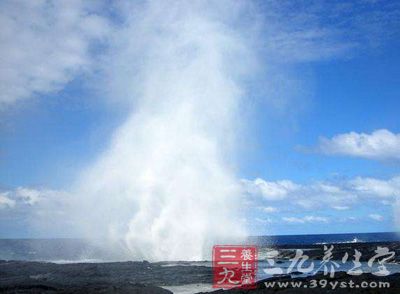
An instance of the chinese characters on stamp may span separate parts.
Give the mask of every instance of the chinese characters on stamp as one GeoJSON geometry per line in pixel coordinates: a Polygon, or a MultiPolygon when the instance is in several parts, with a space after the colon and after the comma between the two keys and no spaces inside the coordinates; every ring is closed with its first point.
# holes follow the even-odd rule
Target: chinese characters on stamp
{"type": "Polygon", "coordinates": [[[250,289],[255,287],[257,268],[257,247],[255,246],[218,245],[213,247],[213,288],[245,288],[250,289]]]}
{"type": "MultiPolygon", "coordinates": [[[[348,275],[357,276],[362,274],[366,269],[374,275],[379,276],[386,276],[391,274],[386,265],[395,258],[395,252],[386,247],[378,246],[374,252],[375,254],[363,263],[361,261],[362,254],[359,250],[355,249],[353,254],[346,253],[340,258],[333,255],[334,249],[333,245],[328,246],[324,245],[323,250],[323,255],[321,260],[312,260],[300,249],[296,249],[293,257],[287,260],[286,266],[278,266],[277,261],[279,258],[279,251],[275,250],[269,251],[266,260],[267,266],[261,270],[268,275],[279,275],[290,274],[295,271],[302,274],[313,275],[317,273],[321,273],[333,279],[338,270],[345,271],[348,275]],[[344,270],[340,268],[345,265],[344,270]]],[[[251,289],[256,287],[258,263],[258,248],[254,246],[226,245],[217,245],[213,247],[213,288],[242,288],[251,289]]]]}
{"type": "MultiPolygon", "coordinates": [[[[309,258],[302,249],[297,249],[293,258],[289,259],[290,265],[286,268],[277,267],[275,264],[275,258],[279,257],[279,252],[275,250],[270,251],[267,260],[268,267],[262,270],[268,275],[285,274],[293,273],[294,269],[298,272],[304,274],[315,274],[322,271],[325,275],[329,275],[332,279],[337,271],[340,269],[341,265],[348,263],[352,264],[351,268],[346,271],[347,275],[357,276],[363,274],[363,267],[361,261],[362,253],[355,248],[353,258],[350,258],[347,252],[345,254],[340,260],[334,260],[333,255],[334,245],[330,246],[324,246],[324,254],[321,261],[311,260],[309,258]]],[[[368,266],[370,269],[372,274],[378,276],[388,276],[390,273],[385,264],[393,259],[395,255],[395,251],[390,251],[389,248],[378,246],[374,253],[376,254],[370,258],[364,267],[368,266]]]]}

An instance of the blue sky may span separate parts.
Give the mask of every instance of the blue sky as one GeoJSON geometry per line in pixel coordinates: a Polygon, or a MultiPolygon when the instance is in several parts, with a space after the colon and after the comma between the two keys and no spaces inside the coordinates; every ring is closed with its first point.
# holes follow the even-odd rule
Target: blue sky
{"type": "MultiPolygon", "coordinates": [[[[269,135],[261,139],[257,146],[257,152],[248,152],[243,171],[243,177],[259,177],[272,180],[288,179],[304,184],[314,181],[335,181],[339,178],[367,177],[386,179],[398,174],[399,166],[397,159],[380,161],[350,156],[329,156],[308,150],[307,147],[314,146],[321,136],[330,138],[338,134],[353,132],[370,133],[379,129],[387,129],[394,133],[399,133],[400,124],[399,119],[400,100],[398,96],[398,91],[400,74],[398,68],[400,61],[398,55],[400,43],[396,38],[382,47],[347,58],[320,61],[301,65],[299,71],[312,72],[312,97],[308,103],[307,108],[296,115],[294,126],[290,120],[285,124],[286,117],[278,117],[273,125],[269,128],[270,120],[266,118],[255,127],[256,133],[265,133],[265,127],[269,135]]],[[[328,209],[322,213],[335,221],[352,215],[360,219],[341,224],[331,225],[327,223],[298,224],[288,225],[279,221],[265,225],[279,235],[282,231],[288,234],[319,232],[367,232],[396,230],[393,220],[393,208],[371,202],[359,204],[351,210],[339,211],[328,209]],[[367,217],[375,213],[385,216],[385,220],[380,222],[367,217]]],[[[265,224],[261,223],[256,231],[265,224]]],[[[302,217],[308,213],[299,213],[302,217]]]]}
{"type": "MultiPolygon", "coordinates": [[[[400,69],[399,6],[390,1],[365,1],[329,3],[307,1],[298,7],[291,1],[281,4],[273,1],[266,4],[254,3],[259,6],[257,30],[257,76],[245,94],[246,114],[239,118],[246,121],[246,128],[240,132],[234,170],[246,196],[246,223],[251,234],[297,234],[396,231],[396,202],[400,194],[400,69]]],[[[27,77],[18,79],[8,70],[1,76],[0,129],[0,237],[23,237],[52,236],[52,229],[30,230],[32,211],[53,207],[38,204],[50,194],[65,193],[82,172],[92,165],[110,145],[116,129],[127,120],[129,107],[118,100],[109,99],[115,92],[113,84],[105,90],[102,63],[105,59],[116,72],[121,64],[113,61],[116,53],[109,54],[108,47],[122,46],[107,34],[119,28],[117,23],[125,21],[123,13],[96,7],[77,6],[71,7],[51,8],[61,14],[68,9],[96,11],[91,18],[76,14],[55,26],[54,33],[45,22],[43,40],[54,38],[54,46],[39,45],[40,33],[19,18],[9,25],[11,34],[5,34],[0,51],[9,60],[5,68],[23,68],[27,77]],[[14,60],[10,50],[21,49],[29,41],[34,44],[30,55],[14,60]],[[57,29],[71,36],[70,47],[65,47],[57,29]],[[74,26],[75,22],[88,28],[83,34],[74,26]],[[51,73],[42,78],[43,71],[37,70],[38,65],[51,73]],[[50,62],[43,62],[49,49],[52,53],[50,62]],[[36,88],[28,83],[38,80],[36,88]],[[28,40],[19,32],[22,27],[28,40]]],[[[48,7],[23,8],[4,2],[0,20],[8,20],[19,10],[21,18],[35,12],[33,19],[39,18],[48,7]]]]}

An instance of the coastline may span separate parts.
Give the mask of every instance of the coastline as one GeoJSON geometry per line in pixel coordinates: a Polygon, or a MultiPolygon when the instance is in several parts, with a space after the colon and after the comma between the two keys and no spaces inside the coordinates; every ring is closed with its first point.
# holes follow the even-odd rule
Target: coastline
{"type": "MultiPolygon", "coordinates": [[[[290,275],[285,274],[258,281],[257,285],[258,289],[248,290],[233,289],[229,290],[213,290],[202,292],[206,286],[211,284],[213,278],[212,268],[205,262],[161,262],[151,263],[146,261],[138,262],[129,261],[125,262],[69,263],[57,263],[37,261],[12,261],[0,260],[0,292],[7,293],[86,293],[91,292],[114,293],[172,293],[169,288],[175,293],[271,293],[275,292],[284,293],[296,293],[304,291],[308,293],[324,293],[328,289],[319,287],[303,289],[290,287],[284,288],[276,286],[266,289],[264,282],[301,282],[308,285],[311,281],[344,282],[348,283],[351,279],[355,284],[364,281],[380,282],[378,281],[386,281],[390,283],[390,289],[380,289],[380,293],[400,293],[400,271],[385,277],[378,277],[369,273],[364,273],[359,276],[351,276],[338,269],[333,279],[321,273],[308,276],[302,276],[295,272],[290,275]],[[193,286],[193,292],[189,289],[193,286]]],[[[289,245],[273,246],[265,246],[270,250],[278,250],[280,253],[277,260],[290,260],[294,256],[296,248],[304,250],[312,261],[322,261],[324,254],[324,246],[334,245],[333,260],[339,260],[346,252],[350,257],[356,249],[363,253],[359,260],[365,262],[374,255],[377,247],[386,247],[396,253],[395,258],[390,261],[390,265],[399,265],[400,242],[375,242],[373,243],[352,243],[307,245],[294,247],[289,245]]],[[[334,289],[335,293],[348,293],[349,291],[357,293],[371,293],[372,289],[362,289],[348,288],[346,289],[334,289]]]]}

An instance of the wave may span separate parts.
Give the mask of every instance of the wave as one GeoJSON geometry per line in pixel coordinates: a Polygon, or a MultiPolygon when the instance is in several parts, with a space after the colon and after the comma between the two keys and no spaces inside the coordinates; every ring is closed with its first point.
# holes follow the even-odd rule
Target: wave
{"type": "Polygon", "coordinates": [[[366,242],[362,240],[355,237],[351,240],[346,241],[328,242],[319,242],[315,243],[315,245],[319,245],[336,244],[345,244],[360,243],[364,243],[366,242]]]}

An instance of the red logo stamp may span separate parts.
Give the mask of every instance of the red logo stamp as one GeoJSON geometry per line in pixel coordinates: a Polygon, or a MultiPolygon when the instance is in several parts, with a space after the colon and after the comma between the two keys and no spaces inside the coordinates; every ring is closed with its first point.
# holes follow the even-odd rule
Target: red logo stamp
{"type": "Polygon", "coordinates": [[[255,288],[257,268],[257,246],[229,245],[217,245],[213,247],[213,288],[242,288],[251,289],[255,288]]]}

